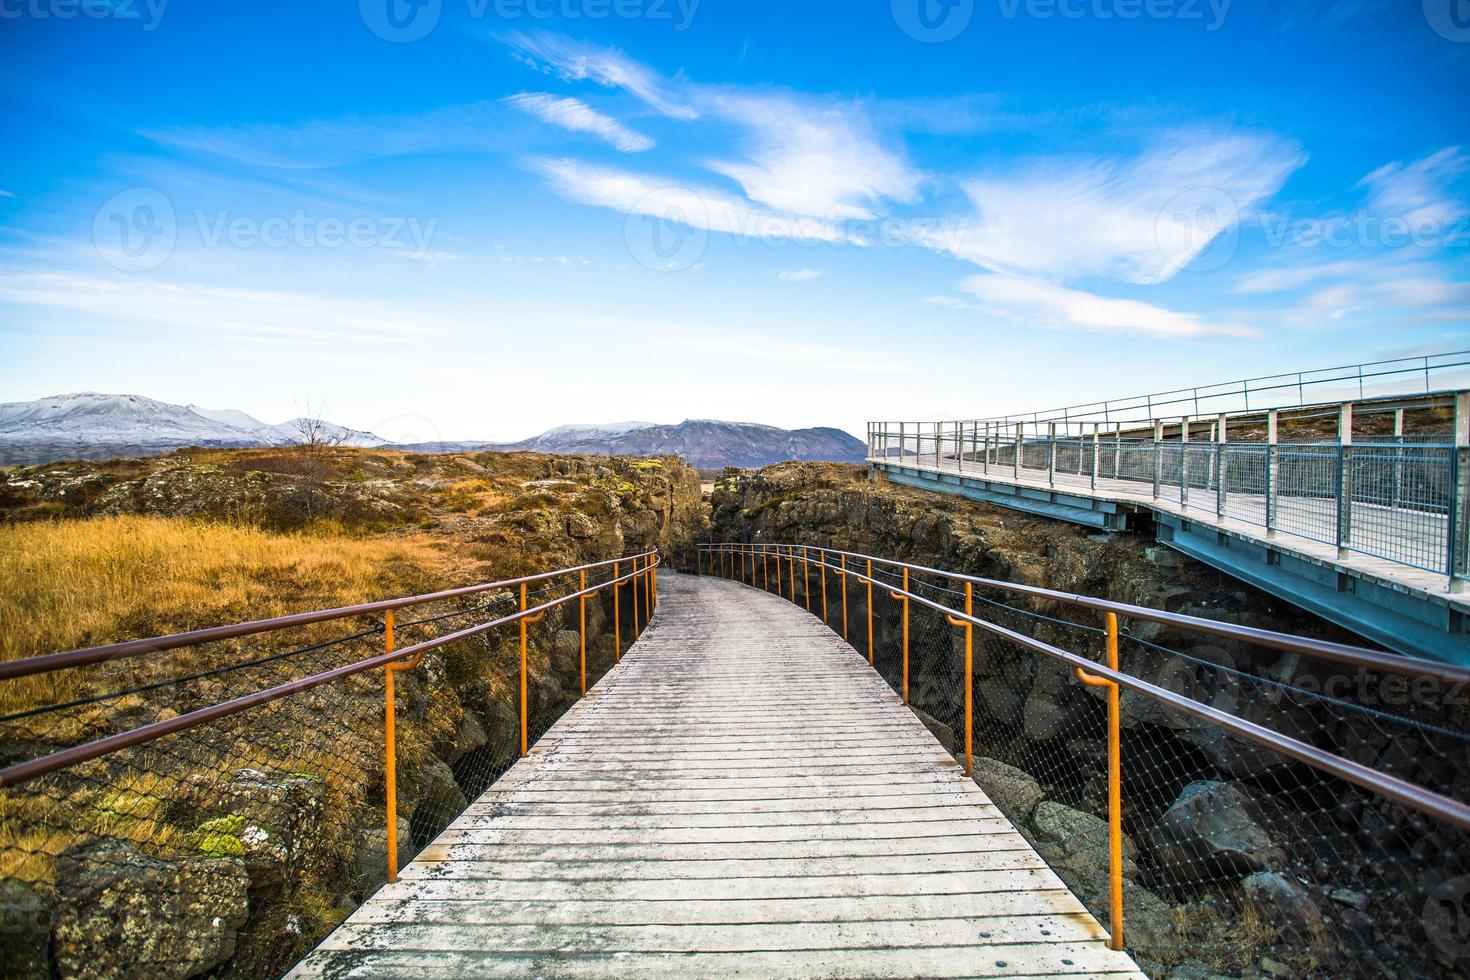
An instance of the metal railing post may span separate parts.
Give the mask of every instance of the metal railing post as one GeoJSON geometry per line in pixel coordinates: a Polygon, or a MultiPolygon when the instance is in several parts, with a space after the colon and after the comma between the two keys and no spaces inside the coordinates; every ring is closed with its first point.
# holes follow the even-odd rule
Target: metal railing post
{"type": "Polygon", "coordinates": [[[1091,489],[1096,490],[1098,481],[1098,473],[1100,462],[1100,426],[1099,422],[1094,422],[1091,456],[1091,466],[1090,485],[1091,489]]]}
{"type": "Polygon", "coordinates": [[[825,549],[818,549],[819,553],[819,574],[821,578],[821,594],[822,612],[821,617],[824,625],[828,625],[828,613],[827,572],[825,554],[825,549]]]}
{"type": "Polygon", "coordinates": [[[842,633],[844,641],[848,643],[848,610],[845,553],[839,555],[839,569],[837,573],[841,586],[842,633]]]}
{"type": "Polygon", "coordinates": [[[1190,416],[1183,416],[1181,422],[1180,477],[1180,501],[1183,508],[1188,508],[1189,470],[1189,440],[1190,416]]]}
{"type": "Polygon", "coordinates": [[[1216,425],[1216,512],[1218,517],[1223,518],[1227,510],[1228,446],[1227,413],[1219,413],[1216,425]]]}
{"type": "MultiPolygon", "coordinates": [[[[1080,667],[1074,667],[1074,674],[1084,685],[1107,688],[1108,714],[1108,790],[1111,928],[1110,933],[1110,949],[1123,950],[1123,847],[1121,785],[1120,691],[1117,683],[1089,673],[1080,667]]],[[[1106,611],[1106,665],[1111,671],[1118,672],[1118,626],[1116,613],[1106,611]]]]}
{"type": "Polygon", "coordinates": [[[1153,486],[1152,497],[1158,499],[1161,495],[1163,422],[1155,418],[1153,422],[1153,486]]]}
{"type": "MultiPolygon", "coordinates": [[[[579,600],[579,636],[580,658],[580,688],[581,696],[585,697],[587,688],[586,679],[586,603],[587,597],[584,593],[579,600]]],[[[586,573],[583,569],[579,574],[579,591],[585,593],[586,587],[586,573]]]]}
{"type": "Polygon", "coordinates": [[[1048,469],[1047,476],[1048,486],[1055,487],[1056,460],[1057,454],[1057,427],[1055,422],[1049,422],[1048,427],[1048,469]]]}
{"type": "Polygon", "coordinates": [[[1336,539],[1339,559],[1347,558],[1350,554],[1352,513],[1352,448],[1353,404],[1345,401],[1339,408],[1338,431],[1338,463],[1335,493],[1336,499],[1336,539]]]}
{"type": "MultiPolygon", "coordinates": [[[[544,619],[545,612],[532,616],[522,616],[519,620],[520,646],[519,650],[520,680],[519,700],[520,712],[520,753],[522,757],[527,756],[529,747],[528,736],[528,626],[544,619]]],[[[525,613],[528,608],[527,601],[527,586],[523,582],[520,587],[520,612],[525,613]]]]}
{"type": "Polygon", "coordinates": [[[615,638],[614,654],[615,664],[620,661],[621,648],[620,631],[620,591],[622,586],[620,572],[620,562],[613,562],[613,595],[615,638]]]}
{"type": "Polygon", "coordinates": [[[903,570],[902,592],[896,592],[890,591],[890,596],[901,603],[902,611],[902,701],[906,706],[909,702],[909,600],[907,594],[909,590],[909,570],[906,566],[903,570]]]}
{"type": "Polygon", "coordinates": [[[1018,481],[1021,475],[1022,461],[1022,456],[1024,441],[1024,423],[1019,422],[1016,424],[1015,439],[1015,450],[1013,464],[1013,478],[1018,481]]]}
{"type": "MultiPolygon", "coordinates": [[[[949,624],[965,631],[965,681],[964,714],[965,776],[973,777],[973,626],[967,619],[957,619],[950,615],[946,615],[946,619],[949,624]]],[[[967,617],[973,617],[973,583],[965,582],[965,613],[967,617]]]]}
{"type": "MultiPolygon", "coordinates": [[[[385,666],[385,790],[387,879],[389,883],[398,882],[398,852],[396,774],[396,699],[395,674],[400,671],[412,669],[419,664],[422,654],[418,653],[405,661],[391,663],[385,666]]],[[[384,653],[391,653],[396,649],[395,636],[395,611],[389,608],[384,617],[385,640],[384,653]]]]}
{"type": "Polygon", "coordinates": [[[1465,593],[1470,575],[1470,533],[1470,391],[1462,391],[1455,394],[1453,445],[1451,449],[1449,480],[1452,491],[1447,526],[1447,569],[1449,578],[1448,591],[1455,593],[1465,593]]]}
{"type": "Polygon", "coordinates": [[[1400,506],[1402,491],[1402,470],[1405,409],[1399,408],[1394,410],[1394,424],[1393,428],[1394,446],[1391,468],[1391,487],[1390,506],[1394,508],[1400,506]]]}
{"type": "Polygon", "coordinates": [[[632,612],[633,642],[637,640],[640,631],[639,618],[639,591],[638,586],[640,577],[639,570],[639,556],[633,556],[632,561],[632,571],[630,581],[632,596],[631,608],[632,612]]]}
{"type": "Polygon", "coordinates": [[[788,546],[788,577],[790,588],[790,600],[794,605],[796,600],[794,557],[794,546],[788,546]]]}
{"type": "Polygon", "coordinates": [[[871,668],[875,663],[874,633],[873,618],[873,575],[872,560],[868,559],[866,563],[867,590],[867,631],[868,653],[871,668]]]}
{"type": "Polygon", "coordinates": [[[1278,443],[1279,423],[1279,412],[1276,408],[1267,411],[1267,442],[1263,480],[1264,484],[1266,532],[1268,538],[1276,537],[1276,524],[1279,519],[1277,498],[1279,477],[1278,443]]]}
{"type": "Polygon", "coordinates": [[[906,442],[905,423],[899,422],[899,462],[903,463],[906,452],[906,442]]]}

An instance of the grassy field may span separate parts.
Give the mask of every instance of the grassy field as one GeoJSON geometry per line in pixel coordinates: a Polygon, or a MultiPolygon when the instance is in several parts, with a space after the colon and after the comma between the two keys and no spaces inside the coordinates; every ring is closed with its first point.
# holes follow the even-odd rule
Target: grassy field
{"type": "MultiPolygon", "coordinates": [[[[275,533],[252,527],[177,517],[121,515],[66,521],[0,525],[0,622],[0,659],[13,659],[80,647],[412,593],[464,583],[469,569],[448,557],[449,545],[422,534],[353,538],[326,533],[275,533]]],[[[0,710],[73,695],[78,683],[73,672],[58,672],[0,685],[0,710]]]]}

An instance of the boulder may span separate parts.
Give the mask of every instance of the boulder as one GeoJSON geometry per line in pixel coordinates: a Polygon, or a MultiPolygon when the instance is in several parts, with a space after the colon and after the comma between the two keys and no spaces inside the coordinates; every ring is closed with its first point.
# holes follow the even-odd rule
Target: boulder
{"type": "MultiPolygon", "coordinates": [[[[1105,927],[1109,927],[1111,903],[1111,882],[1109,828],[1101,818],[1049,801],[1041,801],[1035,808],[1033,820],[1035,849],[1105,927]]],[[[1127,834],[1123,838],[1123,856],[1125,941],[1131,950],[1161,964],[1177,961],[1179,954],[1179,938],[1175,932],[1175,912],[1169,903],[1136,883],[1138,850],[1127,834]]]]}
{"type": "Polygon", "coordinates": [[[318,845],[322,836],[326,786],[320,778],[310,773],[271,774],[245,767],[227,782],[197,773],[186,782],[184,801],[196,822],[188,842],[205,858],[236,857],[243,859],[255,887],[294,882],[307,865],[321,858],[318,845]]]}
{"type": "Polygon", "coordinates": [[[237,931],[247,920],[250,877],[240,857],[165,860],[144,855],[128,844],[108,839],[94,839],[64,851],[57,861],[58,914],[53,937],[55,964],[62,976],[84,978],[183,978],[195,976],[221,965],[235,953],[237,931]]]}
{"type": "Polygon", "coordinates": [[[973,778],[1008,819],[1019,826],[1029,826],[1034,811],[1045,795],[1039,783],[1024,771],[994,759],[981,757],[974,759],[973,778]]]}
{"type": "Polygon", "coordinates": [[[1325,927],[1321,909],[1310,890],[1295,879],[1275,871],[1260,871],[1247,876],[1241,883],[1242,893],[1248,905],[1273,932],[1284,941],[1311,946],[1319,938],[1325,927]]]}
{"type": "Polygon", "coordinates": [[[53,911],[47,900],[15,879],[0,879],[0,977],[36,977],[48,975],[53,911]]]}
{"type": "Polygon", "coordinates": [[[1165,879],[1174,885],[1191,886],[1265,870],[1284,861],[1284,854],[1254,817],[1249,798],[1234,784],[1211,781],[1199,781],[1188,784],[1159,820],[1148,840],[1153,861],[1165,879]]]}
{"type": "Polygon", "coordinates": [[[910,709],[947,751],[953,754],[961,750],[952,728],[916,707],[911,702],[910,709]]]}
{"type": "MultiPolygon", "coordinates": [[[[364,829],[353,837],[353,864],[358,880],[358,887],[365,898],[387,879],[387,835],[385,827],[378,826],[364,829]]],[[[399,817],[397,821],[398,851],[399,864],[404,863],[413,856],[411,825],[407,818],[399,817]]]]}

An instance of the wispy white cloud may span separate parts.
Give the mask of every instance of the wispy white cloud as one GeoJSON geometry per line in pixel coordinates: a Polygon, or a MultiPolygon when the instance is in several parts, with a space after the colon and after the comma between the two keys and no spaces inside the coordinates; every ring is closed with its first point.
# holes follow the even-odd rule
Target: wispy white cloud
{"type": "Polygon", "coordinates": [[[839,220],[869,218],[886,198],[910,204],[917,200],[920,174],[906,163],[901,151],[882,142],[860,103],[830,103],[784,95],[752,94],[725,91],[709,98],[710,113],[744,126],[750,136],[747,161],[715,161],[709,167],[740,183],[750,199],[781,210],[839,220]]]}
{"type": "Polygon", "coordinates": [[[561,98],[545,93],[521,93],[505,99],[507,104],[533,115],[547,123],[570,131],[590,133],[602,139],[620,151],[626,153],[648,151],[656,145],[651,138],[630,129],[618,121],[592,108],[580,100],[573,98],[561,98]]]}
{"type": "Polygon", "coordinates": [[[600,46],[545,32],[531,34],[513,33],[505,39],[531,67],[570,81],[589,80],[606,87],[627,91],[661,113],[677,119],[692,120],[699,115],[676,91],[678,86],[647,67],[629,58],[617,49],[600,46]]]}
{"type": "Polygon", "coordinates": [[[800,269],[780,271],[777,275],[777,279],[782,282],[793,283],[808,282],[823,276],[823,271],[807,268],[800,269]]]}
{"type": "Polygon", "coordinates": [[[1358,282],[1340,283],[1314,292],[1302,302],[1299,312],[1308,315],[1324,315],[1332,319],[1339,319],[1354,313],[1470,306],[1470,283],[1451,281],[1432,276],[1389,278],[1376,282],[1358,282]]]}
{"type": "Polygon", "coordinates": [[[1023,325],[1054,329],[1075,329],[1122,334],[1133,334],[1165,339],[1178,339],[1211,336],[1254,336],[1254,330],[1236,324],[1212,322],[1200,314],[1174,311],[1141,301],[1106,297],[1037,280],[1002,274],[970,276],[959,284],[961,289],[977,298],[982,310],[1023,325]]]}
{"type": "Polygon", "coordinates": [[[1234,228],[1244,215],[1274,193],[1306,159],[1295,143],[1274,136],[1226,131],[1191,130],[1165,134],[1138,156],[1124,159],[1061,159],[1036,161],[969,180],[963,186],[977,210],[976,218],[959,238],[926,244],[995,270],[1059,280],[1101,275],[1143,285],[1170,280],[1218,236],[1234,228]]]}
{"type": "Polygon", "coordinates": [[[0,197],[7,198],[12,198],[15,196],[13,192],[4,189],[0,189],[0,197]]]}
{"type": "Polygon", "coordinates": [[[1421,159],[1410,162],[1395,161],[1378,168],[1362,178],[1355,187],[1369,190],[1369,204],[1381,217],[1402,219],[1412,225],[1427,224],[1445,226],[1470,213],[1465,201],[1452,190],[1453,186],[1470,168],[1470,159],[1457,147],[1447,147],[1421,159]]]}
{"type": "Polygon", "coordinates": [[[394,308],[344,297],[212,285],[147,278],[105,278],[80,274],[47,272],[0,275],[0,302],[86,315],[101,323],[134,322],[200,337],[219,334],[319,343],[361,342],[366,336],[391,339],[408,334],[420,335],[461,333],[469,330],[466,324],[414,308],[394,308]]]}
{"type": "Polygon", "coordinates": [[[1244,294],[1255,294],[1285,291],[1318,282],[1372,274],[1380,270],[1382,266],[1381,261],[1367,258],[1329,262],[1317,262],[1263,269],[1244,276],[1235,286],[1235,291],[1244,294]]]}
{"type": "Polygon", "coordinates": [[[832,222],[754,207],[739,198],[714,189],[677,184],[661,178],[591,165],[575,160],[532,160],[531,167],[547,179],[552,189],[565,198],[584,204],[609,208],[623,213],[644,215],[690,227],[734,235],[743,239],[770,239],[803,243],[834,242],[865,244],[832,222]]]}
{"type": "Polygon", "coordinates": [[[460,105],[448,106],[415,115],[367,117],[353,116],[288,124],[269,124],[216,127],[181,127],[147,130],[143,134],[163,146],[230,158],[236,162],[254,166],[287,169],[306,169],[335,167],[377,157],[452,150],[494,151],[500,149],[499,122],[505,115],[500,101],[482,101],[460,105]]]}

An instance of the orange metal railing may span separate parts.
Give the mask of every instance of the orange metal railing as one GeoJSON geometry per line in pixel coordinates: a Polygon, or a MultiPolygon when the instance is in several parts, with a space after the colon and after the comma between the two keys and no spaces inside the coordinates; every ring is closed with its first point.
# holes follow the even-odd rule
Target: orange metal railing
{"type": "MultiPolygon", "coordinates": [[[[639,632],[639,601],[644,625],[652,617],[657,597],[656,578],[663,559],[657,548],[637,555],[462,588],[303,613],[45,655],[0,663],[0,682],[222,640],[270,633],[306,625],[383,613],[384,650],[381,654],[145,725],[0,768],[0,788],[15,787],[39,777],[382,667],[385,679],[384,724],[385,790],[387,823],[388,880],[397,881],[397,737],[395,675],[418,667],[424,653],[516,622],[519,628],[519,752],[523,757],[529,750],[529,712],[528,627],[542,620],[549,610],[577,601],[579,609],[581,695],[586,693],[586,600],[610,587],[614,590],[614,616],[618,617],[617,591],[629,584],[634,590],[634,636],[639,632]],[[508,589],[519,589],[517,611],[400,649],[396,644],[396,612],[401,609],[508,589]],[[567,593],[534,605],[528,602],[528,585],[568,579],[576,582],[567,593]],[[589,585],[588,574],[607,578],[589,585]]],[[[616,624],[614,658],[622,653],[621,627],[616,624]]]]}
{"type": "MultiPolygon", "coordinates": [[[[1125,689],[1215,726],[1236,737],[1261,746],[1461,830],[1470,830],[1470,806],[1398,777],[1348,759],[1125,672],[1119,667],[1119,616],[1124,616],[1369,670],[1460,685],[1470,683],[1470,670],[1353,646],[1091,597],[990,579],[879,557],[812,545],[727,543],[699,545],[697,571],[728,575],[736,557],[767,555],[801,561],[806,572],[815,567],[824,579],[830,573],[845,579],[850,577],[867,586],[867,656],[874,663],[872,587],[877,584],[900,605],[902,614],[901,695],[908,704],[910,609],[914,603],[939,612],[951,626],[964,630],[964,753],[966,774],[973,775],[973,632],[979,629],[1064,664],[1081,684],[1106,689],[1107,713],[1111,944],[1115,950],[1123,947],[1123,861],[1120,692],[1125,689]],[[1106,650],[1101,664],[974,614],[974,589],[993,589],[1102,613],[1106,650]],[[941,578],[964,586],[964,608],[956,608],[916,592],[910,575],[941,578]],[[875,576],[875,565],[901,577],[901,585],[875,576]]],[[[812,592],[807,578],[806,600],[809,612],[812,592]]],[[[844,604],[842,631],[847,634],[847,612],[844,604]]],[[[794,576],[789,598],[795,604],[794,576]]]]}

